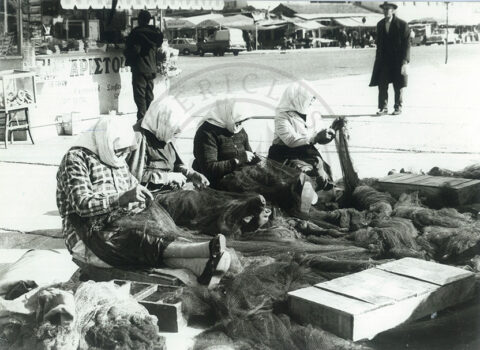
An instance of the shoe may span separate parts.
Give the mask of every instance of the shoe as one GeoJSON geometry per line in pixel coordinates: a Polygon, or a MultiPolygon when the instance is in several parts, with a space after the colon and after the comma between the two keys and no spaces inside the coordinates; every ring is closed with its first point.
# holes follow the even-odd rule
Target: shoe
{"type": "Polygon", "coordinates": [[[393,113],[391,114],[394,115],[401,115],[402,114],[402,110],[400,109],[395,109],[393,113]]]}
{"type": "Polygon", "coordinates": [[[203,285],[207,285],[207,289],[211,289],[217,285],[218,285],[222,277],[223,277],[230,267],[231,261],[231,256],[229,252],[226,251],[214,257],[209,259],[206,264],[203,272],[197,279],[198,282],[203,285]]]}
{"type": "Polygon", "coordinates": [[[384,108],[383,109],[379,109],[376,114],[378,116],[387,115],[388,113],[388,109],[384,108]]]}
{"type": "Polygon", "coordinates": [[[214,258],[223,253],[226,249],[226,239],[224,235],[220,234],[218,234],[215,238],[211,239],[209,243],[210,257],[210,258],[214,258]]]}

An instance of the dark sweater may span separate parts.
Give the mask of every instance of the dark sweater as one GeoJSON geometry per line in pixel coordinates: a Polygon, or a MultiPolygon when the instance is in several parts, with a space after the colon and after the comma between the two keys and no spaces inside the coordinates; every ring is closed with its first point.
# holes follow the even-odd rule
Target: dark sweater
{"type": "Polygon", "coordinates": [[[156,74],[156,52],[163,42],[163,35],[158,29],[152,26],[135,27],[127,38],[126,41],[126,46],[124,52],[126,59],[126,65],[131,67],[133,73],[152,74],[156,74]]]}
{"type": "Polygon", "coordinates": [[[246,150],[251,152],[247,134],[244,129],[235,134],[233,134],[226,129],[204,122],[197,131],[194,138],[194,143],[193,154],[195,158],[193,165],[193,169],[202,173],[207,177],[210,182],[212,187],[216,187],[219,181],[226,175],[234,171],[238,165],[246,164],[247,160],[246,150]]]}

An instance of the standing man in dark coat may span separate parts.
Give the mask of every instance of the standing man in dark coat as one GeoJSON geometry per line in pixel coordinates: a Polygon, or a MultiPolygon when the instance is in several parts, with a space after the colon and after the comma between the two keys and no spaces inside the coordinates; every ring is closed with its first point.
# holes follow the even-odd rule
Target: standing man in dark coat
{"type": "Polygon", "coordinates": [[[370,86],[378,86],[379,90],[378,101],[378,110],[377,115],[384,115],[388,113],[388,84],[393,83],[395,98],[394,110],[393,115],[398,115],[402,113],[403,99],[403,91],[407,84],[407,65],[410,60],[410,30],[406,22],[396,17],[394,13],[398,6],[393,3],[385,2],[380,6],[383,10],[385,18],[378,22],[377,26],[376,55],[370,86]]]}
{"type": "Polygon", "coordinates": [[[147,11],[143,10],[138,13],[138,27],[134,28],[127,38],[124,53],[126,60],[126,65],[131,67],[134,100],[137,106],[137,119],[142,119],[154,98],[153,91],[154,84],[153,82],[156,76],[156,57],[157,49],[163,44],[163,35],[159,29],[149,24],[152,15],[147,11]]]}

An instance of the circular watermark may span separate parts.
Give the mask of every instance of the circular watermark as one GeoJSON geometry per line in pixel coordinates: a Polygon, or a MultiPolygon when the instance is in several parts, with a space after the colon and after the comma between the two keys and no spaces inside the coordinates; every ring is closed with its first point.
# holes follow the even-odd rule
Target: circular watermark
{"type": "MultiPolygon", "coordinates": [[[[236,103],[242,105],[241,111],[245,113],[247,118],[251,120],[267,120],[254,130],[257,135],[257,142],[265,144],[265,139],[271,142],[274,137],[274,123],[268,120],[274,121],[275,112],[284,91],[291,84],[297,83],[315,97],[315,101],[312,105],[307,117],[307,127],[313,131],[319,131],[327,126],[322,118],[322,114],[334,115],[333,111],[317,89],[303,77],[297,76],[288,71],[280,69],[272,65],[238,60],[221,63],[216,62],[212,60],[213,64],[206,67],[202,63],[202,68],[185,75],[181,74],[171,80],[169,88],[156,99],[171,97],[180,105],[186,116],[185,120],[181,126],[181,130],[190,130],[198,127],[200,122],[216,104],[219,99],[228,98],[234,99],[236,103]]],[[[192,61],[192,64],[198,64],[198,61],[192,61]]]]}

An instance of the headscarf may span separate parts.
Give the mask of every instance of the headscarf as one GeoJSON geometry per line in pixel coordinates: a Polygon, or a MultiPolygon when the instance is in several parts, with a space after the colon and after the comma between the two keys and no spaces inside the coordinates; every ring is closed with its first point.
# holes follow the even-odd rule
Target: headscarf
{"type": "Polygon", "coordinates": [[[181,131],[182,127],[186,121],[185,113],[183,109],[173,97],[167,97],[158,99],[152,102],[147,111],[142,121],[141,126],[142,128],[147,130],[154,134],[157,139],[166,143],[173,141],[174,136],[181,131]]]}
{"type": "Polygon", "coordinates": [[[116,156],[115,151],[126,148],[135,149],[136,145],[135,135],[131,124],[127,119],[117,116],[105,116],[100,118],[93,128],[82,133],[74,143],[74,147],[82,147],[88,149],[97,155],[101,161],[108,165],[116,168],[120,168],[126,164],[124,158],[116,156]]]}
{"type": "Polygon", "coordinates": [[[242,130],[243,126],[235,124],[239,123],[247,118],[242,111],[234,97],[230,96],[226,96],[216,100],[214,106],[210,110],[207,115],[207,116],[203,118],[199,125],[201,125],[206,121],[212,124],[225,129],[234,134],[242,130]]]}
{"type": "Polygon", "coordinates": [[[301,114],[306,115],[311,104],[312,100],[315,96],[313,90],[305,80],[303,80],[293,83],[287,87],[282,96],[276,110],[277,113],[284,112],[288,112],[295,111],[301,114]]]}

